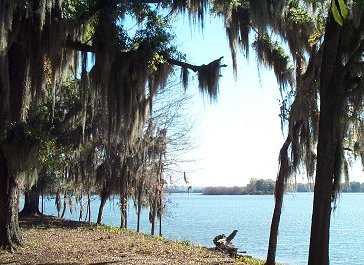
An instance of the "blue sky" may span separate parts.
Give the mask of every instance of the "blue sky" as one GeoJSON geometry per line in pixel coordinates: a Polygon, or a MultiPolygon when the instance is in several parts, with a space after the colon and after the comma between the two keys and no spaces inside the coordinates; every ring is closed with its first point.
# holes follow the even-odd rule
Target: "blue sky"
{"type": "MultiPolygon", "coordinates": [[[[255,54],[251,49],[249,60],[238,54],[238,69],[237,80],[234,79],[230,51],[226,37],[223,22],[216,18],[207,18],[203,32],[196,26],[191,29],[188,18],[186,16],[174,24],[177,35],[177,43],[181,52],[185,53],[189,63],[198,65],[208,63],[224,55],[223,62],[229,66],[222,70],[222,77],[220,81],[220,92],[217,103],[210,104],[209,100],[198,94],[197,81],[189,86],[189,93],[196,94],[193,100],[191,114],[196,120],[196,125],[192,133],[197,148],[188,153],[188,158],[196,161],[187,167],[187,174],[192,186],[222,186],[246,185],[251,178],[275,179],[278,171],[278,157],[279,151],[284,141],[279,115],[279,100],[281,99],[278,86],[273,71],[261,67],[259,77],[255,54]]],[[[350,174],[350,181],[364,181],[362,167],[359,162],[354,162],[350,174]]],[[[297,182],[307,182],[306,176],[302,174],[297,176],[297,182]]]]}
{"type": "MultiPolygon", "coordinates": [[[[223,68],[220,83],[220,92],[217,103],[213,103],[199,95],[195,96],[191,112],[196,120],[196,125],[193,134],[197,148],[188,154],[196,160],[189,168],[188,177],[193,186],[210,185],[216,186],[221,185],[244,185],[248,183],[250,178],[270,178],[275,179],[278,168],[278,153],[284,139],[280,126],[279,109],[280,94],[274,74],[264,68],[260,68],[261,84],[259,79],[255,56],[253,50],[248,61],[239,54],[238,59],[238,77],[236,81],[234,79],[230,52],[222,22],[217,19],[207,19],[203,31],[196,29],[190,29],[188,17],[176,23],[177,43],[180,50],[185,53],[189,62],[196,65],[205,64],[224,55],[224,62],[229,67],[223,68]]],[[[189,86],[189,93],[198,94],[197,81],[189,86]]]]}

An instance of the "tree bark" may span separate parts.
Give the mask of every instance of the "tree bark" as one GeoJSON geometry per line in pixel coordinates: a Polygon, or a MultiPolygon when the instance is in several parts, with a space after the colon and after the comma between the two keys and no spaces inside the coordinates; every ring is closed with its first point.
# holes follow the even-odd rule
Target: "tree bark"
{"type": "Polygon", "coordinates": [[[155,220],[156,212],[154,204],[150,210],[149,216],[149,220],[151,223],[151,235],[154,235],[155,233],[155,220]]]}
{"type": "Polygon", "coordinates": [[[274,265],[275,263],[277,244],[279,226],[280,220],[283,201],[284,192],[285,188],[285,180],[288,173],[289,168],[288,159],[287,155],[288,149],[291,143],[291,139],[288,135],[280,151],[280,169],[276,180],[275,189],[275,206],[272,219],[270,233],[268,252],[267,256],[266,265],[274,265]]]}
{"type": "Polygon", "coordinates": [[[24,206],[22,210],[19,214],[19,215],[23,217],[27,216],[38,215],[42,215],[42,214],[39,210],[39,201],[40,193],[37,187],[35,186],[33,186],[30,191],[25,192],[24,201],[24,206]]]}
{"type": "Polygon", "coordinates": [[[323,45],[324,46],[320,78],[320,112],[319,131],[317,153],[317,167],[315,183],[310,243],[308,265],[329,265],[329,238],[331,210],[331,202],[334,185],[334,178],[338,173],[337,171],[339,167],[337,157],[340,152],[342,138],[340,119],[342,114],[343,98],[343,89],[340,89],[340,71],[338,68],[340,64],[339,50],[340,26],[333,20],[332,15],[328,22],[323,45]]]}
{"type": "Polygon", "coordinates": [[[62,213],[60,217],[63,218],[64,218],[65,212],[66,214],[67,204],[67,200],[66,202],[67,198],[67,193],[68,192],[64,191],[63,202],[63,208],[62,213]]]}
{"type": "Polygon", "coordinates": [[[121,217],[121,222],[120,227],[126,229],[127,227],[127,207],[128,197],[127,193],[128,187],[128,173],[127,166],[125,165],[123,165],[121,177],[120,186],[120,197],[121,217]]]}
{"type": "Polygon", "coordinates": [[[7,162],[2,149],[0,147],[0,247],[12,252],[22,243],[22,238],[21,238],[18,220],[19,200],[19,186],[18,182],[17,177],[9,173],[7,162]]]}
{"type": "Polygon", "coordinates": [[[157,217],[158,205],[160,199],[162,195],[161,192],[163,165],[162,159],[163,157],[163,152],[160,152],[159,154],[159,158],[156,178],[155,189],[155,193],[153,197],[153,201],[151,210],[150,214],[151,230],[151,235],[154,235],[155,233],[155,218],[157,217]]]}
{"type": "MultiPolygon", "coordinates": [[[[143,174],[140,178],[139,183],[138,189],[137,208],[137,232],[141,231],[140,230],[140,220],[141,216],[142,202],[142,193],[144,186],[144,176],[143,174]]],[[[144,170],[143,169],[143,173],[144,175],[144,170]]]]}
{"type": "Polygon", "coordinates": [[[88,223],[91,223],[91,199],[90,190],[88,190],[88,194],[87,207],[88,211],[87,209],[88,215],[88,223]]]}
{"type": "MultiPolygon", "coordinates": [[[[110,196],[110,192],[109,192],[107,187],[104,186],[100,195],[100,204],[98,214],[97,220],[97,224],[101,224],[103,212],[103,209],[107,200],[110,196]]],[[[107,185],[106,183],[105,185],[107,185]]]]}
{"type": "Polygon", "coordinates": [[[159,210],[158,208],[159,214],[158,213],[159,224],[159,235],[161,238],[162,234],[162,202],[163,204],[162,200],[162,196],[160,193],[159,202],[159,208],[158,206],[159,210]]]}
{"type": "Polygon", "coordinates": [[[137,208],[137,232],[140,232],[140,227],[141,211],[141,202],[138,201],[137,208]]]}

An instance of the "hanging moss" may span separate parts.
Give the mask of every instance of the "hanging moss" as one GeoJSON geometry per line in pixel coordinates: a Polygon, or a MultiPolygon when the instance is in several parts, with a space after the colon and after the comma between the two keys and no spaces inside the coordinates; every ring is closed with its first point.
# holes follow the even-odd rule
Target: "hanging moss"
{"type": "Polygon", "coordinates": [[[223,66],[221,63],[222,57],[218,59],[214,61],[213,61],[207,65],[203,65],[199,68],[198,73],[199,86],[200,90],[203,94],[207,94],[210,98],[212,100],[216,100],[218,95],[219,89],[219,79],[221,75],[220,74],[221,67],[223,66]]]}
{"type": "Polygon", "coordinates": [[[190,20],[191,21],[195,24],[199,23],[203,29],[205,15],[207,10],[208,10],[209,1],[207,0],[176,0],[174,1],[173,1],[171,6],[172,12],[177,12],[188,13],[190,20]]]}
{"type": "Polygon", "coordinates": [[[260,63],[269,68],[273,68],[277,81],[281,89],[284,90],[288,86],[294,87],[293,86],[294,83],[293,70],[291,67],[289,58],[286,54],[283,48],[276,42],[272,42],[266,33],[265,35],[257,37],[253,45],[257,52],[257,56],[260,63]]]}
{"type": "Polygon", "coordinates": [[[229,42],[231,54],[233,62],[233,68],[235,76],[237,75],[237,66],[236,57],[237,49],[240,45],[246,57],[248,57],[249,53],[249,34],[251,26],[249,8],[249,3],[244,3],[235,7],[231,7],[230,14],[226,17],[225,21],[226,31],[229,42]]]}

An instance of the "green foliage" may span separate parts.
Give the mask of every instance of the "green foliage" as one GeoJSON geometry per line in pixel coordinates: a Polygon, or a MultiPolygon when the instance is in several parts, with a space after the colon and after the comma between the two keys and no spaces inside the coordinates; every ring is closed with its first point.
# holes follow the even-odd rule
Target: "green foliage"
{"type": "Polygon", "coordinates": [[[306,10],[298,5],[293,5],[289,8],[289,12],[292,19],[295,23],[299,24],[312,23],[314,19],[312,16],[309,16],[307,10],[306,10]]]}
{"type": "Polygon", "coordinates": [[[191,242],[187,240],[183,240],[185,241],[174,241],[177,243],[184,246],[191,246],[191,242]]]}
{"type": "Polygon", "coordinates": [[[93,226],[90,228],[94,231],[112,232],[119,232],[125,230],[117,227],[104,225],[95,225],[97,226],[93,226]]]}
{"type": "Polygon", "coordinates": [[[247,186],[245,187],[244,192],[250,194],[273,194],[274,192],[275,185],[275,181],[270,179],[264,180],[266,179],[256,179],[252,178],[247,186]]]}
{"type": "Polygon", "coordinates": [[[354,181],[352,182],[348,182],[341,184],[340,191],[343,192],[351,192],[355,193],[364,192],[364,183],[356,182],[358,181],[354,181]]]}
{"type": "Polygon", "coordinates": [[[170,26],[167,18],[161,16],[154,11],[150,11],[145,14],[144,19],[140,24],[140,29],[137,30],[134,37],[132,38],[130,48],[133,49],[137,49],[144,53],[144,54],[147,59],[150,72],[154,72],[158,70],[159,66],[165,64],[166,60],[165,58],[167,55],[175,53],[176,48],[171,45],[172,39],[173,41],[173,36],[170,32],[170,26]]]}
{"type": "MultiPolygon", "coordinates": [[[[343,20],[344,18],[341,12],[340,12],[338,7],[334,1],[332,3],[331,9],[333,16],[333,17],[338,24],[342,26],[343,24],[343,20]]],[[[340,7],[341,9],[341,6],[340,7]]]]}
{"type": "Polygon", "coordinates": [[[355,2],[359,4],[364,5],[364,0],[354,0],[355,2]]]}
{"type": "Polygon", "coordinates": [[[287,87],[293,85],[293,70],[290,57],[282,46],[278,41],[273,41],[271,37],[267,34],[261,34],[263,35],[258,35],[252,45],[256,50],[259,61],[259,63],[268,68],[273,69],[278,83],[282,91],[287,87]]]}
{"type": "Polygon", "coordinates": [[[207,187],[203,189],[202,193],[205,195],[242,195],[244,192],[244,188],[235,186],[236,187],[207,187]]]}
{"type": "MultiPolygon", "coordinates": [[[[347,6],[344,0],[338,0],[336,1],[332,1],[331,4],[331,11],[334,19],[338,24],[342,26],[344,24],[343,23],[348,16],[348,11],[347,6]]],[[[324,2],[323,0],[305,0],[305,2],[313,3],[324,2]]],[[[356,2],[363,5],[364,1],[360,0],[353,0],[356,2]]]]}
{"type": "Polygon", "coordinates": [[[83,0],[66,0],[62,2],[63,17],[69,19],[77,20],[82,16],[86,14],[92,7],[92,3],[95,1],[83,0]]]}
{"type": "Polygon", "coordinates": [[[264,265],[265,263],[265,261],[246,256],[243,256],[235,258],[235,264],[241,264],[258,265],[264,265]]]}
{"type": "Polygon", "coordinates": [[[275,181],[270,179],[264,180],[266,179],[256,179],[252,178],[248,184],[244,187],[237,187],[239,186],[230,187],[223,186],[217,187],[207,187],[202,190],[203,195],[235,195],[254,194],[258,195],[263,194],[273,194],[274,192],[275,185],[275,181]]]}

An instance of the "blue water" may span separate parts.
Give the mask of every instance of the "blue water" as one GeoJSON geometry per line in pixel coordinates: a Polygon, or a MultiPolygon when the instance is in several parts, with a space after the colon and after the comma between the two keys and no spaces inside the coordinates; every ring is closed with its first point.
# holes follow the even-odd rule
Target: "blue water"
{"type": "MultiPolygon", "coordinates": [[[[239,231],[233,241],[240,250],[246,250],[248,255],[265,259],[267,251],[270,225],[274,204],[274,199],[271,195],[212,196],[197,194],[169,194],[168,199],[168,208],[162,224],[163,236],[169,239],[178,240],[187,240],[195,244],[212,247],[212,240],[216,235],[224,233],[228,234],[235,229],[239,231]]],[[[342,194],[338,202],[336,211],[332,215],[330,242],[330,258],[331,264],[360,265],[364,264],[364,207],[364,193],[358,194],[342,194]]],[[[286,264],[307,264],[313,194],[309,193],[286,194],[284,202],[279,233],[277,252],[277,261],[286,264]]],[[[116,197],[105,205],[103,219],[104,224],[120,226],[120,218],[118,198],[116,197]]],[[[128,213],[128,229],[136,230],[136,213],[132,203],[130,203],[128,213]]],[[[45,214],[57,215],[53,199],[45,201],[45,214]]],[[[150,229],[147,212],[144,210],[142,218],[142,231],[148,233],[150,229]]],[[[96,220],[99,202],[97,197],[93,197],[92,210],[92,221],[96,220]]],[[[78,212],[77,207],[72,214],[67,210],[66,218],[78,220],[78,212]]]]}

